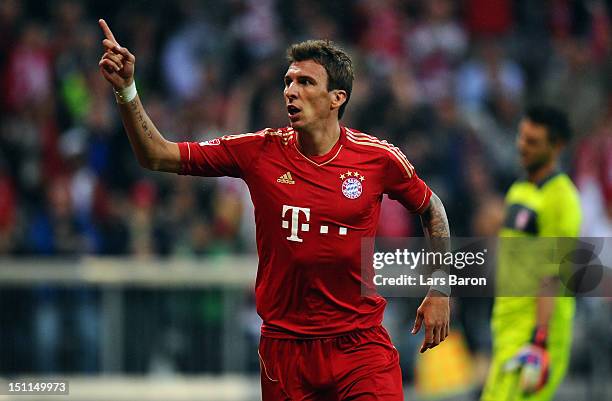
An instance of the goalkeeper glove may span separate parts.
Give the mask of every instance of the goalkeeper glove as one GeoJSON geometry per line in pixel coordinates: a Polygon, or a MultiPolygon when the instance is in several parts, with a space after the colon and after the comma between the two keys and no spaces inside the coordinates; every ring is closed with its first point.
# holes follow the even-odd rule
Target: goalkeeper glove
{"type": "Polygon", "coordinates": [[[508,372],[519,370],[519,385],[524,394],[532,394],[538,391],[544,387],[548,379],[549,373],[549,356],[546,347],[546,341],[547,333],[546,329],[542,327],[538,327],[534,331],[533,337],[531,342],[520,349],[516,355],[505,364],[505,371],[508,372]]]}

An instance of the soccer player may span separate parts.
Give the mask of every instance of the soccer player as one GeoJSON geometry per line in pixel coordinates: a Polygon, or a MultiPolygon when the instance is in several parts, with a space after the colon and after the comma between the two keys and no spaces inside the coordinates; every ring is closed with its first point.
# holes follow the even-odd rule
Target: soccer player
{"type": "MultiPolygon", "coordinates": [[[[105,51],[99,63],[101,73],[113,86],[124,125],[133,149],[141,165],[148,169],[191,175],[240,177],[247,183],[255,209],[256,234],[259,262],[255,291],[257,311],[263,320],[259,350],[263,400],[403,400],[403,394],[398,354],[381,322],[386,302],[380,295],[361,296],[361,238],[375,236],[382,196],[386,193],[411,211],[420,214],[426,234],[432,239],[449,237],[448,221],[441,201],[417,175],[413,167],[399,149],[374,137],[340,125],[339,121],[350,97],[353,77],[351,59],[329,41],[308,41],[291,46],[288,52],[289,66],[284,78],[284,95],[290,126],[224,137],[200,143],[172,143],[163,138],[145,112],[134,85],[134,55],[118,44],[106,23],[100,19],[100,25],[106,37],[103,41],[105,51]]],[[[449,296],[432,287],[418,309],[413,333],[426,326],[421,352],[438,345],[447,336],[449,328],[449,296]]]]}
{"type": "MultiPolygon", "coordinates": [[[[501,296],[495,299],[492,319],[493,355],[491,368],[481,401],[518,401],[522,400],[537,401],[551,400],[565,374],[569,360],[575,300],[571,297],[555,297],[561,290],[558,271],[549,271],[544,265],[528,267],[524,265],[517,266],[517,259],[501,256],[499,260],[498,276],[509,270],[534,268],[525,275],[537,278],[534,296],[510,297],[501,296]]],[[[575,237],[579,235],[581,216],[578,192],[569,177],[558,170],[558,159],[563,147],[570,138],[571,132],[566,115],[560,111],[546,106],[537,106],[528,109],[520,122],[517,144],[522,166],[526,172],[526,178],[515,182],[508,191],[506,198],[506,218],[500,237],[575,237]]],[[[501,246],[512,245],[511,238],[501,246]]],[[[497,288],[510,284],[501,282],[497,288]]],[[[514,275],[509,281],[515,281],[518,275],[514,275]]],[[[538,255],[529,254],[528,259],[538,255]]]]}

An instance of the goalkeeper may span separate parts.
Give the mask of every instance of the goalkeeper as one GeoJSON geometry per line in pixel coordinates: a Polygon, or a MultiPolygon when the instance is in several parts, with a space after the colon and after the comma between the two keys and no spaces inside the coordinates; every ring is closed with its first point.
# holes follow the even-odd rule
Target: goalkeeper
{"type": "MultiPolygon", "coordinates": [[[[566,372],[569,360],[575,302],[573,297],[554,297],[561,292],[558,268],[554,272],[541,268],[526,272],[535,283],[534,296],[510,297],[501,296],[495,299],[492,318],[493,354],[490,372],[480,401],[544,401],[552,399],[566,372]]],[[[565,114],[554,108],[539,106],[528,109],[520,123],[517,144],[522,167],[526,170],[526,178],[513,183],[506,196],[506,219],[500,237],[575,237],[579,234],[581,217],[578,193],[570,178],[557,170],[557,163],[561,150],[571,137],[570,128],[565,114]]],[[[516,274],[504,281],[504,273],[516,269],[525,269],[525,264],[516,258],[505,257],[500,251],[498,275],[498,286],[516,282],[516,274]]]]}

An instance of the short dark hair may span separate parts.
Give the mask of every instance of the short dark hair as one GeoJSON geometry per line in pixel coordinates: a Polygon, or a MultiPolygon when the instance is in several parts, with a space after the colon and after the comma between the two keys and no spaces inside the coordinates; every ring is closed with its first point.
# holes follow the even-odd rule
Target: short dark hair
{"type": "Polygon", "coordinates": [[[572,136],[572,130],[566,113],[557,108],[545,105],[533,105],[528,107],[525,113],[525,117],[535,123],[546,127],[549,141],[553,144],[561,143],[562,144],[569,142],[572,136]]]}
{"type": "Polygon", "coordinates": [[[309,40],[291,45],[287,50],[287,59],[290,64],[294,62],[312,60],[324,67],[327,73],[328,79],[327,91],[337,89],[344,90],[347,95],[346,101],[339,107],[339,119],[343,116],[345,108],[350,98],[354,76],[352,62],[347,53],[330,40],[309,40]]]}

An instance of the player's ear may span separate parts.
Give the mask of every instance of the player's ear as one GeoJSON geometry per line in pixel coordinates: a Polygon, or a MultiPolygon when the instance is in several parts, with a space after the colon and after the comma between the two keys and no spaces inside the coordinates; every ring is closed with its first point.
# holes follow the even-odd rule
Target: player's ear
{"type": "Polygon", "coordinates": [[[347,97],[346,90],[336,89],[330,92],[331,100],[331,108],[334,109],[339,109],[346,101],[347,97]]]}

